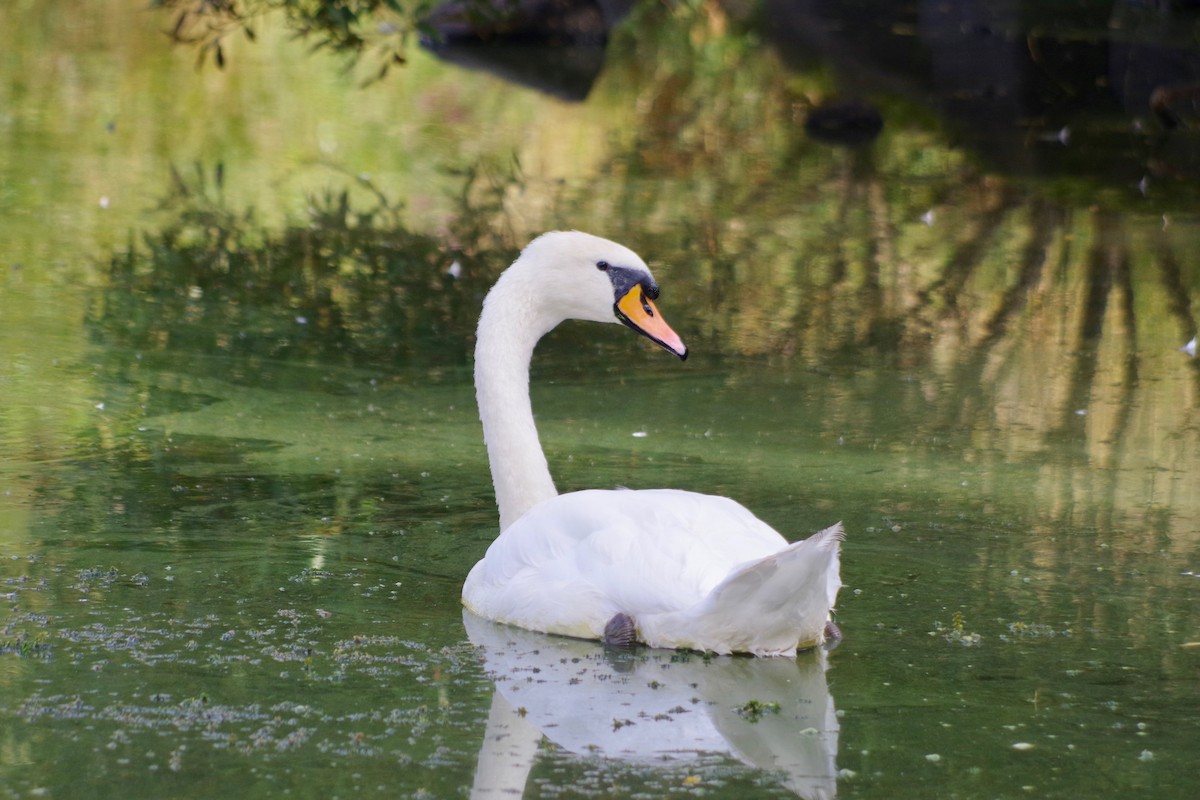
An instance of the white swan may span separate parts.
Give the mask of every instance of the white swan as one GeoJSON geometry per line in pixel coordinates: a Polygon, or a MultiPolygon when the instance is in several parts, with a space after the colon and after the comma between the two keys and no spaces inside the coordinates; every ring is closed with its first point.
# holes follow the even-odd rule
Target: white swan
{"type": "Polygon", "coordinates": [[[500,515],[501,533],[469,574],[463,587],[463,604],[479,616],[537,631],[622,643],[639,641],[650,646],[785,656],[821,644],[840,583],[839,564],[840,523],[793,545],[734,500],[678,490],[591,490],[558,495],[539,442],[529,397],[529,365],[537,340],[565,319],[624,323],[683,359],[688,350],[652,304],[660,292],[643,260],[622,245],[580,232],[551,232],[532,241],[486,296],[478,328],[475,368],[477,398],[500,515]]]}

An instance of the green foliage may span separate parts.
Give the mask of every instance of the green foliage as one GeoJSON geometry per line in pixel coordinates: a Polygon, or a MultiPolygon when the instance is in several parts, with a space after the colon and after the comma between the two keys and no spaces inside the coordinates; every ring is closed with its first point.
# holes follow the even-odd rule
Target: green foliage
{"type": "Polygon", "coordinates": [[[171,14],[174,21],[169,33],[174,42],[197,47],[199,65],[210,57],[219,69],[224,67],[226,57],[224,44],[230,36],[240,34],[251,40],[256,39],[256,25],[267,16],[282,16],[287,27],[297,37],[311,43],[314,49],[346,54],[357,60],[370,53],[377,62],[373,80],[384,78],[391,66],[405,63],[405,51],[412,34],[433,35],[432,31],[420,21],[436,4],[436,0],[202,0],[153,0],[152,5],[171,14]]]}

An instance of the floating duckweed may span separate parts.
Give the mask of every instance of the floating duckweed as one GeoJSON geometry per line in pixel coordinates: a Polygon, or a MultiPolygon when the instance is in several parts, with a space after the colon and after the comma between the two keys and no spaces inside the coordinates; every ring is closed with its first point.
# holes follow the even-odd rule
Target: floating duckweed
{"type": "Polygon", "coordinates": [[[1066,637],[1073,635],[1073,631],[1068,627],[1064,626],[1060,631],[1049,625],[1037,623],[1028,623],[1020,621],[1014,621],[1007,625],[1008,634],[998,637],[1003,641],[1008,641],[1014,638],[1043,638],[1066,637]]]}
{"type": "Polygon", "coordinates": [[[960,644],[964,646],[976,646],[982,644],[982,636],[975,632],[966,632],[965,618],[961,612],[956,611],[953,616],[951,625],[948,627],[939,621],[934,621],[933,630],[929,631],[929,636],[939,636],[949,642],[960,644]]]}
{"type": "Polygon", "coordinates": [[[751,699],[745,704],[737,708],[737,713],[744,718],[751,722],[757,722],[766,714],[779,714],[781,709],[779,702],[769,701],[765,702],[755,699],[751,699]]]}

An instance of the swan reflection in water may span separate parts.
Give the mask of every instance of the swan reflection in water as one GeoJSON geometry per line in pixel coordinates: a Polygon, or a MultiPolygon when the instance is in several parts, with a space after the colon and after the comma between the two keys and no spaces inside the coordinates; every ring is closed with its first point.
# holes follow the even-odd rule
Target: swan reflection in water
{"type": "Polygon", "coordinates": [[[821,648],[792,658],[705,657],[695,653],[656,649],[615,650],[594,642],[536,633],[493,622],[464,610],[464,622],[470,642],[480,647],[486,670],[496,686],[472,791],[471,798],[521,797],[543,736],[570,753],[654,764],[725,754],[755,767],[779,773],[783,782],[802,798],[834,798],[839,723],[826,683],[827,654],[821,648]]]}

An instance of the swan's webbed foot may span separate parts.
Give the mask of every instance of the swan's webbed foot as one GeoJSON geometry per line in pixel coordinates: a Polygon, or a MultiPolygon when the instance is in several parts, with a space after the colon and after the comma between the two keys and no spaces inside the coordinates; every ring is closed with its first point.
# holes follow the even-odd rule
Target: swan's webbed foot
{"type": "Polygon", "coordinates": [[[826,650],[832,650],[838,646],[842,639],[842,634],[839,627],[831,621],[827,621],[824,628],[824,643],[823,645],[826,650]]]}
{"type": "Polygon", "coordinates": [[[637,643],[636,620],[631,616],[622,612],[613,616],[606,625],[602,642],[608,646],[621,647],[629,647],[637,643]]]}

